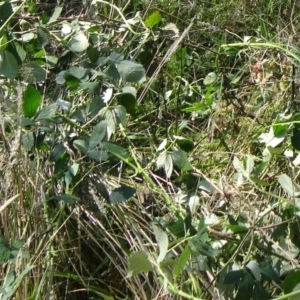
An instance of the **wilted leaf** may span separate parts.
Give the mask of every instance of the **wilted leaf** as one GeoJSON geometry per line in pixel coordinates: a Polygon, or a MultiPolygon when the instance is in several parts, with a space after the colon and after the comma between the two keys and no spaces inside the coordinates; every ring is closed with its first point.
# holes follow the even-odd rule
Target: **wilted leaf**
{"type": "Polygon", "coordinates": [[[135,252],[130,255],[128,263],[128,272],[126,277],[128,278],[135,275],[139,274],[143,272],[147,272],[152,271],[152,266],[147,255],[144,251],[137,251],[139,252],[135,252]]]}

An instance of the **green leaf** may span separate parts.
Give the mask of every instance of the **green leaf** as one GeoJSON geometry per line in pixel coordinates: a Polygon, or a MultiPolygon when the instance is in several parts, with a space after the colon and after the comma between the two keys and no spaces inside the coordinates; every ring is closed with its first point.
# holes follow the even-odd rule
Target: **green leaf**
{"type": "Polygon", "coordinates": [[[56,145],[55,146],[52,151],[50,156],[51,160],[58,161],[63,155],[66,151],[65,146],[64,147],[63,143],[60,143],[56,145]]]}
{"type": "Polygon", "coordinates": [[[89,142],[89,149],[93,149],[99,144],[100,144],[106,135],[107,133],[107,122],[105,121],[100,121],[93,129],[89,142]]]}
{"type": "Polygon", "coordinates": [[[192,167],[188,160],[186,152],[180,149],[172,149],[171,155],[173,163],[179,168],[183,171],[188,171],[192,169],[192,167]]]}
{"type": "Polygon", "coordinates": [[[54,103],[47,106],[46,106],[40,111],[35,119],[35,121],[47,120],[51,120],[55,115],[57,109],[57,105],[54,103]]]}
{"type": "Polygon", "coordinates": [[[97,182],[94,178],[90,178],[90,181],[91,179],[93,185],[94,185],[96,189],[100,194],[107,202],[108,203],[110,203],[110,198],[109,193],[105,186],[102,182],[98,181],[97,182]]]}
{"type": "Polygon", "coordinates": [[[156,225],[152,224],[152,228],[154,232],[155,237],[159,248],[159,255],[157,258],[157,263],[159,263],[163,261],[167,253],[168,249],[168,237],[166,233],[158,227],[156,225]]]}
{"type": "Polygon", "coordinates": [[[209,85],[215,82],[217,78],[217,74],[213,72],[212,72],[208,74],[207,75],[204,80],[204,82],[203,80],[204,85],[209,85]]]}
{"type": "Polygon", "coordinates": [[[88,40],[87,38],[83,32],[80,32],[73,36],[68,43],[68,45],[72,51],[77,52],[82,52],[84,51],[88,48],[89,44],[88,40]]]}
{"type": "Polygon", "coordinates": [[[131,82],[136,83],[140,81],[141,79],[145,77],[145,72],[144,67],[140,64],[128,60],[124,60],[120,62],[115,64],[119,74],[122,79],[127,82],[131,82]]]}
{"type": "Polygon", "coordinates": [[[24,80],[27,82],[32,84],[43,81],[46,79],[46,70],[44,69],[34,61],[30,61],[32,62],[27,63],[22,70],[23,72],[24,80]]]}
{"type": "Polygon", "coordinates": [[[298,128],[294,127],[292,132],[291,141],[292,146],[297,150],[300,151],[300,130],[298,128]]]}
{"type": "Polygon", "coordinates": [[[248,300],[252,299],[253,295],[254,280],[252,276],[250,274],[246,273],[245,274],[238,286],[238,292],[234,299],[237,300],[248,300]]]}
{"type": "Polygon", "coordinates": [[[47,44],[48,46],[49,41],[47,35],[48,33],[45,28],[41,27],[38,27],[37,32],[37,34],[38,40],[42,48],[44,48],[47,44]]]}
{"type": "Polygon", "coordinates": [[[181,275],[190,257],[191,253],[189,246],[187,245],[184,249],[180,256],[177,258],[177,262],[175,266],[173,271],[173,275],[174,279],[181,275]]]}
{"type": "Polygon", "coordinates": [[[53,14],[49,20],[47,24],[50,24],[54,22],[60,17],[63,7],[56,7],[53,13],[53,14]]]}
{"type": "Polygon", "coordinates": [[[156,161],[157,169],[165,168],[164,169],[168,178],[170,178],[172,174],[173,170],[173,164],[172,155],[170,154],[166,151],[162,152],[162,154],[161,152],[156,161]]]}
{"type": "Polygon", "coordinates": [[[114,155],[120,159],[126,159],[128,158],[128,154],[126,150],[122,147],[118,145],[108,142],[102,142],[101,145],[101,147],[114,155]]]}
{"type": "Polygon", "coordinates": [[[61,194],[54,196],[54,199],[58,201],[62,201],[69,204],[75,204],[79,199],[73,195],[67,194],[61,194]]]}
{"type": "Polygon", "coordinates": [[[153,26],[157,25],[160,21],[161,23],[162,17],[159,11],[155,11],[155,12],[151,14],[151,15],[146,18],[145,22],[144,22],[147,27],[150,28],[155,27],[153,26]]]}
{"type": "Polygon", "coordinates": [[[73,141],[73,146],[78,150],[83,153],[86,153],[88,149],[88,145],[86,141],[85,140],[77,139],[73,141]]]}
{"type": "Polygon", "coordinates": [[[82,79],[86,76],[87,72],[86,68],[81,67],[77,67],[73,66],[69,68],[68,72],[73,76],[78,79],[82,79]]]}
{"type": "Polygon", "coordinates": [[[117,97],[119,104],[123,105],[128,113],[130,114],[134,114],[136,112],[137,108],[137,102],[136,98],[137,92],[135,88],[131,87],[127,86],[129,87],[123,87],[122,89],[122,93],[118,94],[117,97]]]}
{"type": "Polygon", "coordinates": [[[300,270],[296,270],[298,271],[293,271],[289,273],[286,277],[284,281],[284,293],[287,294],[293,292],[295,287],[299,284],[300,284],[300,270]]]}
{"type": "Polygon", "coordinates": [[[5,244],[1,243],[0,244],[0,264],[2,264],[8,261],[8,260],[10,256],[10,250],[5,244]]]}
{"type": "Polygon", "coordinates": [[[22,34],[20,39],[17,39],[20,41],[24,43],[31,41],[35,38],[35,34],[32,32],[27,32],[29,33],[22,34]]]}
{"type": "Polygon", "coordinates": [[[182,137],[177,136],[173,136],[176,138],[176,143],[180,148],[181,149],[186,152],[189,152],[193,150],[194,146],[194,145],[193,141],[182,137]]]}
{"type": "Polygon", "coordinates": [[[12,247],[18,250],[22,248],[21,247],[25,244],[25,239],[20,239],[18,240],[17,240],[12,243],[12,247]]]}
{"type": "Polygon", "coordinates": [[[28,131],[28,132],[23,133],[22,136],[22,144],[24,148],[26,151],[30,151],[33,148],[34,144],[34,139],[33,132],[28,131]]]}
{"type": "Polygon", "coordinates": [[[105,112],[105,119],[107,123],[107,130],[108,140],[109,140],[112,134],[115,133],[116,129],[116,127],[118,124],[117,117],[116,119],[115,111],[112,109],[107,109],[105,112]]]}
{"type": "Polygon", "coordinates": [[[253,300],[260,300],[262,299],[267,300],[272,299],[272,298],[268,292],[265,288],[262,283],[256,281],[253,293],[253,300]]]}
{"type": "Polygon", "coordinates": [[[96,63],[99,57],[100,57],[100,53],[97,47],[95,47],[89,46],[87,50],[87,54],[89,59],[92,63],[96,63]]]}
{"type": "Polygon", "coordinates": [[[122,186],[113,190],[109,197],[110,201],[111,204],[115,204],[127,201],[128,200],[136,193],[136,189],[133,188],[125,185],[122,185],[122,186]]]}
{"type": "Polygon", "coordinates": [[[213,248],[208,242],[207,244],[208,236],[206,232],[205,233],[199,234],[199,233],[194,237],[190,240],[188,244],[193,252],[200,253],[209,257],[216,257],[219,253],[219,251],[218,250],[213,248]]]}
{"type": "Polygon", "coordinates": [[[117,116],[117,119],[124,127],[126,123],[126,110],[124,106],[120,105],[118,105],[118,106],[114,108],[115,115],[117,116]]]}
{"type": "Polygon", "coordinates": [[[144,251],[139,251],[131,254],[128,261],[128,272],[126,277],[128,278],[141,273],[146,272],[152,271],[152,266],[147,255],[144,251]]]}
{"type": "Polygon", "coordinates": [[[4,50],[0,50],[0,74],[1,74],[5,77],[10,79],[14,79],[17,77],[18,73],[18,64],[14,56],[9,52],[4,50]]]}
{"type": "Polygon", "coordinates": [[[97,82],[80,82],[80,87],[83,89],[87,89],[91,92],[95,94],[99,94],[100,90],[100,84],[97,82]]]}
{"type": "Polygon", "coordinates": [[[40,106],[42,97],[40,93],[36,88],[29,84],[23,94],[23,112],[25,117],[32,117],[35,115],[38,108],[40,106]]]}
{"type": "Polygon", "coordinates": [[[85,154],[89,157],[97,161],[103,161],[101,162],[107,161],[108,157],[107,153],[106,152],[102,150],[101,150],[94,149],[90,150],[85,154]]]}
{"type": "Polygon", "coordinates": [[[16,41],[13,41],[8,44],[7,49],[14,57],[19,65],[21,65],[25,59],[27,54],[23,47],[16,41]]]}
{"type": "Polygon", "coordinates": [[[70,173],[74,176],[76,176],[78,172],[79,168],[79,164],[77,163],[73,163],[71,167],[70,168],[70,173]]]}
{"type": "Polygon", "coordinates": [[[299,196],[300,192],[300,187],[295,183],[292,180],[289,176],[285,174],[281,174],[278,178],[278,182],[279,182],[281,186],[285,191],[288,195],[290,197],[292,197],[299,196]]]}
{"type": "Polygon", "coordinates": [[[234,284],[239,282],[241,278],[243,278],[245,271],[243,270],[235,270],[227,273],[224,278],[224,284],[234,284]]]}
{"type": "Polygon", "coordinates": [[[13,13],[13,9],[11,4],[10,1],[2,1],[0,7],[0,27],[13,13]]]}
{"type": "Polygon", "coordinates": [[[261,279],[261,273],[260,268],[256,261],[252,260],[248,262],[246,266],[252,273],[254,277],[257,281],[260,281],[261,279]]]}
{"type": "Polygon", "coordinates": [[[240,225],[229,225],[231,224],[227,225],[227,228],[234,232],[235,233],[245,233],[249,230],[248,229],[246,226],[240,225]]]}

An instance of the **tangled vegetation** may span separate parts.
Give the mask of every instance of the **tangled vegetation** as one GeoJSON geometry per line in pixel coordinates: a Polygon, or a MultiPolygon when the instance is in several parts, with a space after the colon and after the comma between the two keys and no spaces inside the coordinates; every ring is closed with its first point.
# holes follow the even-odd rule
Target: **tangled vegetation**
{"type": "Polygon", "coordinates": [[[101,0],[44,2],[24,1],[0,1],[0,158],[1,162],[0,245],[0,299],[30,299],[199,299],[298,299],[300,294],[299,256],[300,252],[300,186],[298,182],[300,159],[299,67],[300,63],[299,18],[300,3],[295,0],[259,0],[181,1],[173,0],[107,1],[101,0]]]}

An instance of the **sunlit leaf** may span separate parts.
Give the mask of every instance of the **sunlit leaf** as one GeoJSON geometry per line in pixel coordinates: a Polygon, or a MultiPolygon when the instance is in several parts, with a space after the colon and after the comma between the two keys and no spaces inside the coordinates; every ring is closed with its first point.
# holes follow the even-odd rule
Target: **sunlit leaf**
{"type": "Polygon", "coordinates": [[[145,77],[145,72],[144,67],[140,64],[136,63],[132,61],[126,60],[124,60],[116,64],[116,67],[122,79],[127,82],[139,82],[141,79],[145,77]]]}
{"type": "Polygon", "coordinates": [[[173,163],[174,164],[183,171],[188,171],[192,169],[192,167],[189,161],[188,160],[187,153],[184,151],[180,149],[172,149],[171,155],[173,163]]]}
{"type": "Polygon", "coordinates": [[[147,255],[144,251],[139,251],[131,254],[128,261],[128,272],[126,277],[128,278],[135,275],[145,272],[153,271],[152,270],[152,266],[147,255]]]}
{"type": "Polygon", "coordinates": [[[159,248],[159,256],[157,257],[157,261],[158,263],[162,262],[166,255],[168,250],[168,237],[166,233],[156,225],[152,224],[152,228],[159,248]]]}
{"type": "Polygon", "coordinates": [[[177,257],[177,262],[174,268],[173,272],[173,276],[175,279],[182,274],[183,271],[185,266],[187,263],[190,257],[191,253],[189,246],[187,245],[182,252],[178,258],[177,257]]]}
{"type": "Polygon", "coordinates": [[[161,23],[162,17],[159,11],[155,11],[155,12],[151,14],[151,15],[146,18],[145,22],[144,22],[147,27],[151,28],[158,24],[160,21],[161,23]]]}
{"type": "Polygon", "coordinates": [[[52,16],[51,17],[48,22],[48,24],[50,24],[54,22],[60,17],[63,7],[56,7],[54,11],[52,16]]]}
{"type": "Polygon", "coordinates": [[[203,82],[205,85],[209,85],[215,82],[217,78],[217,74],[213,72],[212,72],[208,74],[207,74],[203,82]]]}
{"type": "Polygon", "coordinates": [[[80,32],[73,36],[68,43],[68,45],[72,51],[77,52],[82,52],[84,51],[88,48],[89,44],[88,40],[87,38],[83,32],[80,32]]]}

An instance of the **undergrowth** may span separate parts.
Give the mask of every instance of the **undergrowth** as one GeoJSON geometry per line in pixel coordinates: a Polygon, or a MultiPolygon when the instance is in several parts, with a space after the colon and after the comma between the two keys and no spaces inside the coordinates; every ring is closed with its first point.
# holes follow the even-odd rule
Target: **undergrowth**
{"type": "Polygon", "coordinates": [[[296,13],[300,7],[297,1],[175,1],[117,1],[112,3],[102,0],[69,2],[65,1],[36,3],[31,0],[0,2],[0,139],[1,143],[0,270],[0,299],[267,299],[296,299],[299,295],[300,274],[299,265],[299,153],[300,149],[299,106],[299,19],[296,13]]]}

